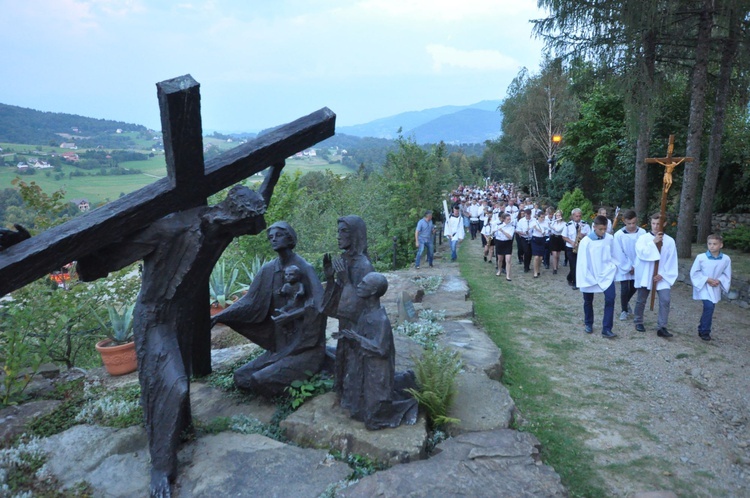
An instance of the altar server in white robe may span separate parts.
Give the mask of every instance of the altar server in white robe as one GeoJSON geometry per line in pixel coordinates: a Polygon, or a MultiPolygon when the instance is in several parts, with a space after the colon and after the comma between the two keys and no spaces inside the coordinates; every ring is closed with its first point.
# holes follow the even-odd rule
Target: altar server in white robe
{"type": "Polygon", "coordinates": [[[602,338],[613,338],[617,336],[612,332],[615,300],[616,294],[614,280],[617,268],[613,255],[613,236],[607,233],[607,218],[603,216],[598,216],[594,219],[593,230],[581,240],[578,249],[576,272],[576,281],[578,286],[583,294],[584,322],[586,333],[592,333],[594,317],[593,306],[594,293],[603,293],[605,301],[602,325],[602,338]]]}
{"type": "Polygon", "coordinates": [[[635,255],[635,245],[637,241],[646,231],[637,225],[637,214],[632,210],[626,210],[623,214],[623,218],[625,225],[622,229],[618,230],[614,233],[614,247],[613,252],[618,268],[615,281],[620,283],[620,296],[621,312],[619,318],[621,320],[627,320],[629,314],[631,314],[630,300],[636,293],[634,282],[636,253],[635,255]]]}
{"type": "Polygon", "coordinates": [[[728,292],[731,284],[731,259],[721,251],[723,247],[723,238],[717,234],[712,234],[707,237],[708,251],[697,256],[692,266],[690,274],[693,290],[693,299],[703,301],[703,309],[698,328],[699,337],[705,341],[711,341],[712,318],[715,306],[721,298],[722,292],[728,292]]]}
{"type": "Polygon", "coordinates": [[[657,336],[667,338],[674,336],[667,329],[670,306],[671,288],[674,284],[678,275],[678,262],[675,242],[673,238],[663,232],[659,232],[660,214],[656,212],[651,218],[651,231],[644,234],[636,241],[636,261],[635,270],[636,304],[634,316],[635,329],[640,332],[645,332],[644,319],[644,313],[647,299],[651,290],[655,286],[659,302],[659,308],[657,322],[657,336]],[[659,261],[658,273],[654,275],[655,261],[659,261]],[[658,242],[662,243],[661,252],[657,246],[658,242]]]}

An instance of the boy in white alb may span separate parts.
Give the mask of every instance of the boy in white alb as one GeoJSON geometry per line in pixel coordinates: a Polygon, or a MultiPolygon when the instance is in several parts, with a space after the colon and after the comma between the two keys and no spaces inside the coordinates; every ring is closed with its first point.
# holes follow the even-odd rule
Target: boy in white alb
{"type": "Polygon", "coordinates": [[[708,251],[697,256],[691,268],[690,275],[693,288],[693,299],[703,301],[703,309],[698,328],[699,337],[706,341],[711,341],[711,335],[712,320],[715,304],[719,302],[722,292],[728,292],[731,284],[731,261],[728,255],[722,254],[723,242],[722,236],[716,234],[712,234],[707,237],[708,251]]]}
{"type": "Polygon", "coordinates": [[[634,210],[626,210],[623,214],[623,219],[626,226],[614,233],[614,237],[613,256],[618,267],[615,281],[620,283],[620,297],[621,311],[619,319],[623,321],[627,319],[630,307],[629,303],[636,291],[634,283],[635,275],[635,261],[636,263],[635,244],[640,236],[647,232],[637,225],[637,216],[634,210]]]}
{"type": "Polygon", "coordinates": [[[614,280],[617,267],[612,256],[613,236],[607,233],[607,218],[600,215],[594,219],[593,230],[581,240],[578,249],[576,269],[576,282],[583,295],[585,333],[592,333],[594,316],[593,307],[594,293],[603,293],[605,301],[602,328],[602,338],[613,338],[617,336],[612,332],[615,300],[616,294],[614,280]]]}
{"type": "Polygon", "coordinates": [[[660,225],[660,213],[651,216],[651,231],[640,236],[636,242],[635,286],[637,290],[636,304],[634,316],[635,329],[640,332],[645,332],[643,317],[648,296],[654,286],[659,300],[659,309],[657,321],[657,336],[667,338],[674,336],[667,329],[670,306],[671,288],[678,276],[678,262],[675,242],[673,238],[659,231],[660,225]],[[655,261],[659,261],[658,273],[654,275],[655,261]],[[658,242],[662,243],[661,251],[657,247],[658,242]]]}

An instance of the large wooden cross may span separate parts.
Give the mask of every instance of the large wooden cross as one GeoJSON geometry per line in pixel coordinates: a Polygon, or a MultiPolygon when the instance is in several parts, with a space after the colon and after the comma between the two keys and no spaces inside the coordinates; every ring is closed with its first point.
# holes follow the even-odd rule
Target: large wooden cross
{"type": "MultiPolygon", "coordinates": [[[[693,160],[693,157],[677,157],[673,156],[674,146],[674,136],[672,133],[669,137],[667,156],[662,158],[647,158],[645,163],[652,164],[659,164],[665,167],[665,172],[663,178],[663,185],[661,197],[659,225],[658,232],[663,233],[666,216],[666,209],[667,195],[672,183],[672,174],[676,166],[684,162],[693,160]]],[[[652,287],[650,306],[650,310],[654,309],[656,290],[655,282],[652,287]]],[[[659,265],[658,259],[655,263],[653,277],[655,278],[658,273],[659,265]]],[[[659,251],[661,251],[662,243],[660,242],[656,244],[659,251]]]]}
{"type": "Polygon", "coordinates": [[[157,84],[168,177],[149,185],[0,252],[0,296],[19,288],[81,257],[125,238],[130,234],[171,213],[203,205],[209,196],[273,165],[281,163],[287,158],[333,135],[335,131],[335,114],[328,108],[321,109],[226,152],[204,164],[203,151],[199,85],[189,74],[157,84]]]}

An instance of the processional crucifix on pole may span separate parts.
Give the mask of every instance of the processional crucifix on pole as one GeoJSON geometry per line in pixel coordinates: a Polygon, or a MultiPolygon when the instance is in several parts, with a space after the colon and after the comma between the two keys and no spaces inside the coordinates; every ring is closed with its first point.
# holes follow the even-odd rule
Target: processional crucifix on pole
{"type": "Polygon", "coordinates": [[[208,280],[211,269],[234,236],[259,233],[266,227],[263,215],[287,158],[333,135],[335,128],[335,114],[326,107],[227,152],[204,164],[203,153],[199,85],[189,74],[157,84],[168,177],[54,228],[0,251],[0,297],[72,261],[77,261],[81,280],[94,280],[140,259],[144,261],[143,280],[134,315],[142,398],[151,455],[151,496],[171,496],[170,484],[177,472],[177,447],[181,433],[191,425],[188,378],[192,375],[203,376],[211,372],[208,280]],[[226,200],[214,206],[206,206],[208,196],[270,167],[259,193],[240,185],[233,187],[226,200]]]}
{"type": "MultiPolygon", "coordinates": [[[[658,233],[663,233],[666,213],[667,194],[672,185],[673,181],[672,175],[675,167],[684,162],[693,160],[693,157],[677,157],[673,156],[674,146],[674,134],[669,136],[668,148],[666,157],[660,158],[647,158],[645,163],[652,164],[659,164],[665,167],[660,206],[660,213],[658,233]]],[[[650,304],[650,310],[653,311],[654,307],[656,292],[656,283],[653,281],[650,304]]],[[[659,268],[659,260],[655,261],[653,278],[656,278],[659,268]]],[[[662,242],[657,242],[657,249],[661,252],[662,242]]]]}

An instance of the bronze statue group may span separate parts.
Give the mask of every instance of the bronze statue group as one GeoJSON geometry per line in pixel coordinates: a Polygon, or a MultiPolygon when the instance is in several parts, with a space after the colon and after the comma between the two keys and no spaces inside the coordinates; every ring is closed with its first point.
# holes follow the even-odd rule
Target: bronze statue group
{"type": "MultiPolygon", "coordinates": [[[[267,351],[234,372],[235,386],[272,398],[283,393],[287,385],[321,371],[326,363],[326,322],[328,317],[339,319],[335,357],[334,388],[341,407],[368,429],[375,430],[417,422],[418,402],[403,389],[417,387],[412,371],[396,374],[394,344],[390,322],[379,301],[389,286],[384,276],[375,272],[367,254],[366,224],[359,216],[344,216],[338,220],[338,243],[342,255],[324,257],[325,289],[312,266],[294,251],[298,234],[284,221],[268,226],[267,237],[278,257],[261,267],[245,296],[211,320],[211,326],[223,322],[267,351]]],[[[211,207],[198,207],[166,216],[135,235],[128,243],[117,243],[78,260],[79,278],[92,281],[131,262],[135,253],[143,259],[143,281],[134,312],[134,327],[142,401],[151,457],[151,496],[171,496],[171,484],[177,476],[177,453],[181,433],[192,428],[189,394],[192,350],[201,325],[195,314],[209,311],[194,305],[195,287],[206,281],[213,266],[234,236],[260,233],[265,227],[264,210],[274,186],[271,182],[258,193],[243,186],[232,187],[225,201],[211,207]]]]}

